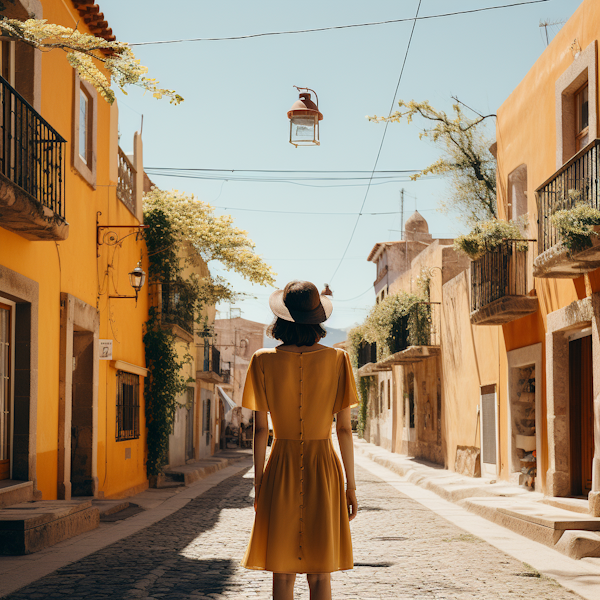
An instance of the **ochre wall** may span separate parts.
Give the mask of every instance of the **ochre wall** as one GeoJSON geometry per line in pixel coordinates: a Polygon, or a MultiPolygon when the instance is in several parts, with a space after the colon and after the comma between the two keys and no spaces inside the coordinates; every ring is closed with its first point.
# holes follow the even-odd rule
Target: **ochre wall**
{"type": "MultiPolygon", "coordinates": [[[[141,292],[138,302],[128,299],[108,300],[108,293],[132,295],[127,275],[144,253],[143,268],[148,271],[144,244],[131,235],[119,246],[102,246],[99,258],[96,249],[96,214],[100,211],[100,224],[138,225],[138,221],[116,197],[116,181],[110,179],[110,157],[116,158],[115,148],[110,149],[111,108],[101,97],[97,97],[97,185],[95,190],[72,167],[74,72],[66,60],[65,52],[57,51],[42,53],[41,114],[67,141],[65,156],[66,218],[70,226],[68,239],[62,242],[32,242],[0,227],[1,260],[3,265],[39,283],[39,381],[37,405],[37,480],[44,499],[57,498],[60,313],[60,292],[67,292],[100,310],[100,338],[114,339],[113,358],[141,366],[145,365],[141,328],[148,314],[147,288],[141,292]],[[112,266],[106,273],[109,262],[112,266]]],[[[131,488],[142,489],[147,485],[145,470],[145,420],[142,395],[140,414],[141,437],[137,440],[116,443],[116,372],[107,361],[100,361],[98,407],[98,448],[97,471],[100,492],[113,497],[131,488]],[[131,448],[131,459],[125,459],[125,448],[131,448]]],[[[73,27],[78,23],[80,30],[86,31],[86,26],[70,2],[43,1],[44,18],[50,22],[73,27]]],[[[122,238],[133,230],[115,229],[122,238]]],[[[140,394],[144,388],[141,378],[140,394]]]]}

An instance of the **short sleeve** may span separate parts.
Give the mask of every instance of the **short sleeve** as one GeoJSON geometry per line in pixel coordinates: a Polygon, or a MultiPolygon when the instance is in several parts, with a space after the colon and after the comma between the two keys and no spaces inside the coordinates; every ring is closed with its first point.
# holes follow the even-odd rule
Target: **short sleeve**
{"type": "Polygon", "coordinates": [[[355,380],[348,353],[342,351],[343,355],[340,367],[337,392],[333,410],[334,415],[344,409],[358,404],[358,397],[355,380]]]}
{"type": "Polygon", "coordinates": [[[266,397],[265,386],[265,381],[264,374],[259,356],[255,354],[252,358],[249,365],[244,388],[242,402],[242,407],[255,411],[269,412],[269,409],[266,397]]]}

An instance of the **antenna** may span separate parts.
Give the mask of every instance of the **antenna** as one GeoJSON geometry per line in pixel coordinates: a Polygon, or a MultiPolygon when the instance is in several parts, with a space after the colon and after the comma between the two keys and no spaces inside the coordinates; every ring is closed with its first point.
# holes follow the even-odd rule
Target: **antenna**
{"type": "Polygon", "coordinates": [[[401,240],[405,239],[404,238],[404,193],[405,191],[403,187],[400,192],[400,203],[401,225],[401,240]]]}
{"type": "Polygon", "coordinates": [[[550,41],[549,39],[548,28],[550,28],[564,25],[566,23],[566,19],[559,19],[554,21],[550,20],[540,20],[539,27],[544,29],[546,40],[546,46],[548,46],[550,41]]]}

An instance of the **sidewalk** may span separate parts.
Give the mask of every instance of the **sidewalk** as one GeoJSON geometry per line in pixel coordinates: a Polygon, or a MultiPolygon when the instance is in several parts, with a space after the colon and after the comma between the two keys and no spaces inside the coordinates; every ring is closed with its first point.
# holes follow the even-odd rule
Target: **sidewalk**
{"type": "Polygon", "coordinates": [[[473,478],[462,476],[425,461],[393,453],[355,437],[354,442],[356,451],[378,464],[405,478],[408,482],[433,492],[445,500],[455,503],[476,514],[528,538],[546,545],[574,559],[589,557],[600,557],[600,519],[587,514],[586,502],[580,500],[544,498],[543,494],[528,491],[522,487],[488,478],[473,478]]]}
{"type": "Polygon", "coordinates": [[[31,554],[19,556],[0,556],[0,598],[62,567],[79,560],[99,550],[150,526],[175,512],[200,495],[234,474],[252,466],[252,456],[249,450],[227,450],[204,461],[198,461],[184,467],[187,471],[194,470],[200,479],[188,486],[182,485],[160,489],[151,488],[137,495],[117,500],[94,500],[93,505],[100,514],[100,525],[96,528],[31,554]]]}

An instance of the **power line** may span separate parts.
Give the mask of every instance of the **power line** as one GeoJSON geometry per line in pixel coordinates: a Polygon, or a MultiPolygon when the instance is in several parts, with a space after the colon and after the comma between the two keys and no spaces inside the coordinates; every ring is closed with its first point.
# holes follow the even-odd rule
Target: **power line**
{"type": "MultiPolygon", "coordinates": [[[[365,173],[369,174],[373,171],[367,170],[311,170],[255,169],[226,169],[204,168],[191,168],[169,167],[145,167],[145,171],[187,171],[210,172],[222,172],[266,173],[345,173],[356,174],[365,173]]],[[[374,171],[377,173],[395,174],[402,173],[408,173],[412,174],[422,172],[418,169],[406,169],[402,170],[384,170],[374,171]]]]}
{"type": "MultiPolygon", "coordinates": [[[[236,210],[248,212],[283,214],[309,215],[314,216],[324,215],[325,216],[331,215],[340,216],[353,216],[362,215],[367,216],[390,215],[397,215],[399,211],[377,212],[366,212],[362,213],[352,212],[322,212],[300,211],[285,211],[265,209],[255,209],[239,207],[215,206],[212,208],[217,208],[221,210],[236,210]]],[[[433,208],[428,209],[423,209],[419,212],[432,211],[436,211],[439,209],[433,208]]]]}
{"type": "MultiPolygon", "coordinates": [[[[417,20],[421,5],[422,0],[419,0],[404,58],[394,94],[392,100],[389,112],[388,117],[392,114],[399,88],[405,68],[417,20]]],[[[372,180],[369,180],[360,210],[351,233],[350,238],[343,253],[342,257],[329,281],[332,282],[340,267],[346,255],[354,236],[371,187],[372,180]]],[[[384,130],[371,175],[373,177],[380,157],[389,123],[389,121],[386,121],[384,130]]]]}
{"type": "Polygon", "coordinates": [[[516,7],[547,2],[551,0],[528,0],[509,4],[445,13],[414,18],[408,18],[344,25],[316,28],[310,29],[260,33],[237,36],[206,38],[196,38],[129,43],[130,46],[139,46],[182,43],[195,42],[224,41],[243,40],[271,36],[292,35],[346,29],[364,27],[368,27],[413,21],[422,20],[444,18],[454,16],[516,7]]]}

